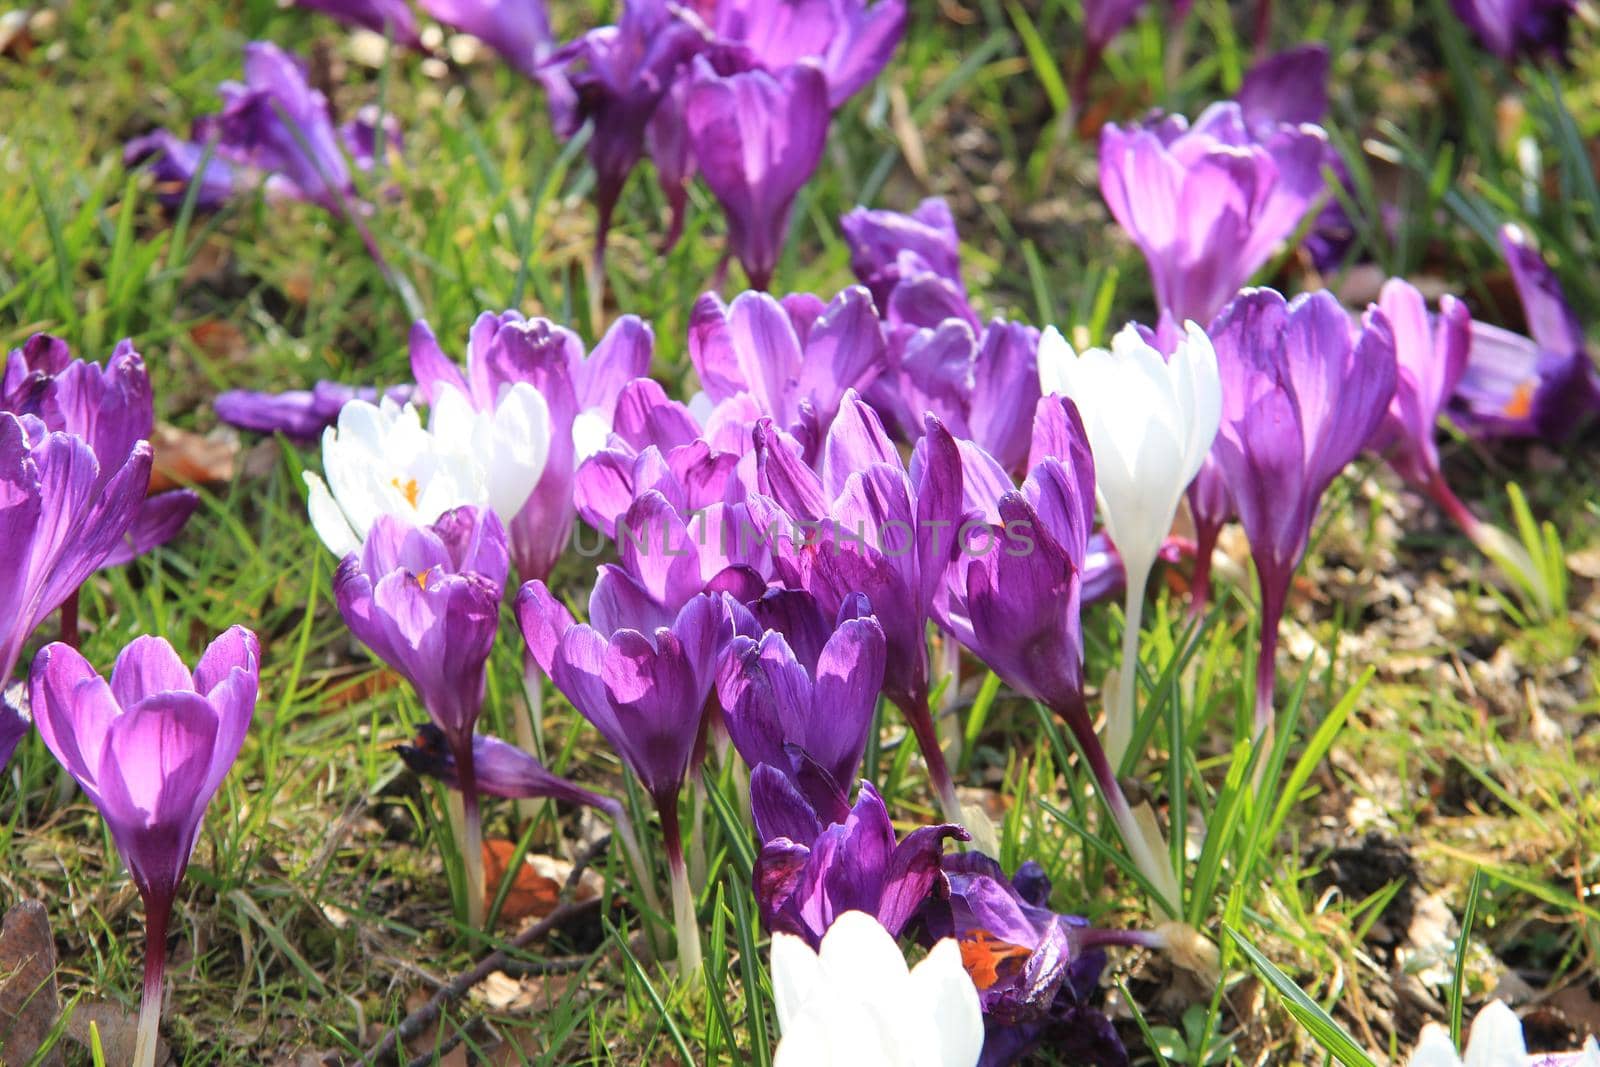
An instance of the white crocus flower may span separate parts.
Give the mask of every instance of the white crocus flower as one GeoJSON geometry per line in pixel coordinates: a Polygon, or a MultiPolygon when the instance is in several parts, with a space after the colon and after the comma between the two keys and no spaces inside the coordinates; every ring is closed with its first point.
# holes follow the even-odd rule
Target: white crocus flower
{"type": "Polygon", "coordinates": [[[774,1067],[974,1067],[981,1053],[985,1032],[976,988],[962,964],[959,947],[951,938],[940,941],[925,959],[909,970],[897,943],[873,916],[854,911],[836,917],[815,953],[800,937],[775,933],[772,944],[773,987],[781,1037],[774,1067]]]}
{"type": "Polygon", "coordinates": [[[1576,1052],[1528,1055],[1521,1022],[1513,1011],[1497,999],[1481,1009],[1473,1022],[1464,1054],[1458,1054],[1446,1029],[1436,1024],[1425,1026],[1418,1044],[1407,1062],[1407,1067],[1600,1067],[1600,1046],[1591,1038],[1582,1050],[1576,1052]]]}
{"type": "Polygon", "coordinates": [[[1108,713],[1106,745],[1113,766],[1119,765],[1131,737],[1139,635],[1145,586],[1184,492],[1200,469],[1218,431],[1221,415],[1221,387],[1215,351],[1206,333],[1191,321],[1171,358],[1167,360],[1130,325],[1114,336],[1111,350],[1091,349],[1078,356],[1054,327],[1042,335],[1037,358],[1042,392],[1070,397],[1078,407],[1094,458],[1097,498],[1107,534],[1121,554],[1126,578],[1126,625],[1116,711],[1108,713]]]}
{"type": "Polygon", "coordinates": [[[441,394],[426,429],[413,405],[401,406],[386,398],[377,405],[355,400],[342,407],[336,424],[322,435],[325,478],[306,472],[311,523],[324,544],[339,557],[358,550],[378,515],[399,515],[417,524],[430,524],[451,508],[470,505],[491,508],[505,522],[515,515],[529,497],[543,470],[550,433],[548,409],[543,398],[533,386],[521,385],[507,389],[493,413],[475,413],[462,395],[448,388],[441,394]]]}

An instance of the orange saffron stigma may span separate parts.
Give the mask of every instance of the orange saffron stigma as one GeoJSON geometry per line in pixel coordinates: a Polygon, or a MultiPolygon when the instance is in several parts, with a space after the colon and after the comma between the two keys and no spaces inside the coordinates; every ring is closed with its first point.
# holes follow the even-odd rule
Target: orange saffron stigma
{"type": "Polygon", "coordinates": [[[428,578],[431,573],[433,568],[414,575],[420,589],[426,591],[428,578]]]}
{"type": "Polygon", "coordinates": [[[1533,403],[1534,387],[1532,382],[1524,382],[1517,385],[1510,400],[1504,407],[1504,415],[1513,418],[1525,418],[1531,413],[1533,403]]]}
{"type": "Polygon", "coordinates": [[[416,508],[419,494],[419,487],[416,479],[408,479],[403,485],[398,477],[391,479],[391,485],[400,491],[412,508],[416,508]]]}
{"type": "Polygon", "coordinates": [[[963,964],[979,991],[989,990],[1004,977],[1009,977],[1019,971],[1031,952],[1027,947],[999,940],[987,932],[981,930],[958,942],[963,964]]]}

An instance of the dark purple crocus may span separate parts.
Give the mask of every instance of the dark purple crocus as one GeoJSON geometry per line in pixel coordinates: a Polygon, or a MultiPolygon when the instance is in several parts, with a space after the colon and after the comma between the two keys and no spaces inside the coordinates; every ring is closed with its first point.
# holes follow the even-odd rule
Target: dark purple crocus
{"type": "Polygon", "coordinates": [[[30,728],[31,720],[21,707],[26,701],[26,687],[20,682],[14,685],[7,684],[0,688],[0,771],[4,770],[19,744],[30,728]]]}
{"type": "Polygon", "coordinates": [[[820,67],[827,81],[829,107],[836,109],[883,71],[904,33],[906,20],[905,0],[826,0],[820,4],[809,0],[715,0],[700,6],[715,37],[721,42],[739,45],[752,52],[761,67],[775,72],[810,59],[820,67]]]}
{"type": "Polygon", "coordinates": [[[970,836],[959,825],[947,824],[918,828],[898,842],[885,804],[872,783],[862,780],[854,807],[836,786],[827,811],[819,811],[780,768],[761,763],[751,775],[751,810],[762,846],[754,867],[755,892],[766,929],[794,934],[816,946],[838,915],[854,910],[875,916],[890,934],[898,936],[934,890],[945,881],[940,865],[946,840],[966,841],[970,836]]]}
{"type": "Polygon", "coordinates": [[[1056,913],[1049,908],[1050,881],[1038,864],[1028,860],[1009,880],[997,862],[977,852],[944,856],[942,868],[949,882],[949,894],[929,898],[921,913],[928,939],[952,938],[959,943],[964,963],[977,988],[985,1017],[986,1035],[980,1067],[1003,1067],[1018,1062],[1030,1051],[1043,1046],[1072,1063],[1100,1067],[1121,1067],[1128,1062],[1126,1050],[1107,1016],[1090,1004],[1106,962],[1105,944],[1148,945],[1160,938],[1134,931],[1092,930],[1082,917],[1056,913]]]}
{"type": "Polygon", "coordinates": [[[133,1065],[153,1067],[156,1057],[169,923],[173,903],[195,847],[205,810],[236,760],[252,717],[258,694],[260,650],[255,634],[237,625],[210,643],[192,675],[165,639],[147,636],[135,639],[119,655],[108,683],[76,650],[59,642],[44,647],[35,659],[30,678],[30,704],[44,743],[99,809],[143,901],[146,915],[145,975],[133,1065]]]}
{"type": "MultiPolygon", "coordinates": [[[[370,118],[335,127],[327,97],[310,85],[302,62],[269,42],[253,42],[245,47],[243,84],[228,82],[219,87],[224,107],[219,114],[198,120],[188,142],[164,130],[130,141],[123,155],[128,166],[152,159],[163,199],[170,204],[182,203],[189,182],[200,181],[199,206],[214,207],[228,196],[259,186],[268,197],[302,200],[320,205],[334,213],[352,217],[367,209],[357,196],[346,154],[363,170],[375,166],[375,135],[370,118]],[[202,173],[196,170],[209,151],[211,162],[202,173]]],[[[385,140],[390,147],[398,147],[398,128],[391,119],[385,125],[385,140]]]]}
{"type": "Polygon", "coordinates": [[[847,389],[864,390],[883,368],[884,344],[880,323],[868,291],[856,286],[845,289],[827,304],[810,294],[791,294],[780,301],[763,292],[744,292],[728,306],[714,292],[703,295],[695,305],[689,325],[689,354],[708,399],[715,405],[747,396],[753,409],[801,442],[808,461],[814,461],[847,389]]]}
{"type": "Polygon", "coordinates": [[[594,29],[552,53],[540,68],[556,131],[563,139],[573,137],[586,122],[594,128],[586,151],[596,176],[596,261],[602,259],[610,221],[625,182],[642,155],[648,125],[683,65],[706,45],[704,27],[664,0],[626,0],[618,24],[594,29]]]}
{"type": "MultiPolygon", "coordinates": [[[[472,738],[474,780],[480,794],[507,799],[552,799],[575,805],[588,806],[614,815],[621,809],[618,800],[585,789],[549,771],[532,755],[513,745],[491,736],[475,732],[472,738]]],[[[438,779],[451,789],[462,789],[459,768],[443,731],[429,722],[421,726],[414,743],[397,749],[401,758],[413,772],[438,779]]]]}
{"type": "Polygon", "coordinates": [[[1099,184],[1112,214],[1143,252],[1151,272],[1159,307],[1180,326],[1188,320],[1207,324],[1294,231],[1325,187],[1321,171],[1327,139],[1317,127],[1280,124],[1269,131],[1251,126],[1236,103],[1226,102],[1210,106],[1192,126],[1179,115],[1124,129],[1111,122],[1101,131],[1099,184]]]}
{"type": "Polygon", "coordinates": [[[380,658],[412,684],[434,724],[441,730],[456,764],[465,814],[462,856],[466,866],[469,922],[482,924],[484,896],[480,816],[474,764],[473,733],[485,696],[487,661],[494,642],[509,564],[504,529],[493,512],[466,506],[447,512],[431,527],[414,527],[394,516],[379,516],[358,553],[349,554],[340,564],[334,578],[335,599],[350,630],[380,658]]]}
{"type": "Polygon", "coordinates": [[[947,819],[958,820],[961,811],[932,720],[926,628],[945,571],[956,552],[955,532],[962,518],[962,476],[960,456],[947,432],[937,435],[919,468],[910,473],[873,410],[852,392],[846,396],[824,442],[819,474],[779,441],[769,421],[758,423],[755,434],[760,483],[765,492],[750,497],[751,513],[761,531],[778,531],[772,539],[777,572],[787,585],[811,592],[825,612],[837,612],[850,595],[865,593],[883,626],[889,650],[884,691],[901,709],[916,736],[947,819]]]}
{"type": "Polygon", "coordinates": [[[784,632],[768,629],[761,637],[735,636],[719,671],[718,691],[729,736],[740,755],[752,769],[765,762],[785,771],[805,788],[806,778],[799,753],[825,771],[833,783],[854,781],[859,769],[882,683],[885,657],[884,633],[875,616],[859,616],[864,598],[852,598],[833,632],[819,648],[810,648],[812,634],[798,633],[793,645],[784,632]]]}
{"type": "Polygon", "coordinates": [[[476,37],[494,49],[515,70],[529,79],[538,79],[541,62],[553,51],[554,43],[544,0],[421,0],[421,6],[430,15],[445,25],[476,37]]]}
{"type": "Polygon", "coordinates": [[[1472,338],[1472,319],[1465,305],[1449,294],[1440,299],[1438,314],[1431,314],[1421,293],[1404,280],[1390,279],[1382,289],[1378,303],[1393,332],[1397,366],[1396,390],[1386,417],[1372,445],[1410,486],[1430,496],[1470,537],[1480,523],[1444,481],[1436,440],[1439,419],[1465,371],[1472,338]]]}
{"type": "Polygon", "coordinates": [[[52,612],[62,605],[96,569],[125,545],[125,537],[141,515],[153,457],[148,442],[136,440],[117,464],[103,467],[92,446],[77,434],[50,430],[38,416],[0,411],[0,544],[6,547],[0,554],[0,684],[8,683],[28,636],[52,612]]]}
{"type": "Polygon", "coordinates": [[[620,317],[588,355],[576,334],[543,318],[526,319],[514,310],[498,315],[480,314],[469,334],[465,372],[444,354],[426,321],[416,322],[411,333],[411,362],[421,398],[434,404],[443,389],[453,389],[464,395],[475,410],[492,411],[506,388],[522,381],[533,385],[544,397],[550,413],[552,436],[542,477],[508,529],[512,557],[521,578],[546,577],[568,544],[575,518],[574,481],[579,461],[606,445],[620,393],[626,384],[648,372],[654,344],[651,328],[634,315],[620,317]]]}
{"type": "Polygon", "coordinates": [[[781,251],[795,196],[818,166],[826,142],[829,119],[828,84],[822,70],[808,60],[773,73],[759,68],[722,74],[704,55],[695,58],[684,112],[688,138],[703,177],[726,213],[730,251],[739,259],[753,288],[767,289],[781,251]]]}
{"type": "Polygon", "coordinates": [[[1551,56],[1559,59],[1565,57],[1570,33],[1570,22],[1577,10],[1576,0],[1452,0],[1452,8],[1463,23],[1469,27],[1487,49],[1504,61],[1511,62],[1521,57],[1551,56]]]}
{"type": "Polygon", "coordinates": [[[680,974],[687,980],[698,973],[701,958],[698,928],[683,850],[677,800],[702,732],[719,658],[733,635],[736,605],[723,593],[703,593],[691,598],[667,625],[657,626],[620,619],[601,621],[591,600],[591,624],[578,624],[541,581],[526,582],[516,598],[517,617],[530,654],[554,684],[601,734],[638,778],[655,805],[661,822],[672,886],[674,921],[678,942],[680,974]]]}
{"type": "MultiPolygon", "coordinates": [[[[149,438],[154,426],[153,400],[147,370],[129,340],[120,341],[104,366],[73,358],[64,340],[45,334],[35,334],[20,349],[10,352],[0,384],[0,409],[38,417],[49,431],[75,434],[91,447],[101,470],[97,485],[102,488],[129,458],[136,444],[149,438]]],[[[198,494],[188,490],[173,490],[145,498],[123,541],[101,561],[100,567],[120,566],[171,540],[180,531],[199,504],[198,494]]]]}
{"type": "Polygon", "coordinates": [[[414,389],[411,385],[398,385],[381,390],[373,386],[359,387],[331,381],[317,381],[310,389],[275,392],[244,390],[228,390],[218,395],[212,404],[220,420],[239,429],[262,434],[282,434],[297,441],[310,442],[317,440],[325,429],[334,425],[344,405],[354,399],[376,404],[385,396],[400,406],[412,400],[414,389]]]}
{"type": "Polygon", "coordinates": [[[1501,246],[1519,294],[1531,338],[1478,321],[1472,322],[1472,338],[1467,367],[1459,381],[1450,411],[1451,419],[1479,437],[1535,437],[1558,444],[1600,414],[1600,383],[1582,329],[1553,272],[1522,229],[1508,225],[1501,230],[1501,246]]]}
{"type": "Polygon", "coordinates": [[[1325,290],[1303,295],[1290,302],[1272,289],[1251,289],[1240,294],[1211,327],[1223,386],[1223,416],[1214,452],[1250,544],[1261,593],[1261,649],[1257,667],[1256,726],[1259,735],[1272,725],[1277,637],[1292,578],[1305,552],[1323,492],[1380,428],[1394,394],[1397,376],[1394,335],[1382,311],[1370,308],[1357,332],[1336,298],[1325,290]]]}
{"type": "Polygon", "coordinates": [[[378,33],[405,47],[419,49],[422,45],[413,15],[407,0],[293,0],[297,6],[322,12],[340,21],[378,33]]]}
{"type": "Polygon", "coordinates": [[[1146,0],[1084,0],[1084,32],[1088,48],[1095,53],[1101,53],[1132,21],[1146,0]]]}
{"type": "MultiPolygon", "coordinates": [[[[1179,891],[1164,845],[1128,803],[1091,720],[1084,693],[1081,607],[1089,537],[1095,508],[1094,466],[1083,424],[1071,399],[1051,395],[1038,403],[1029,475],[1019,492],[998,462],[970,443],[959,444],[965,515],[957,536],[958,557],[946,573],[936,604],[938,622],[1014,690],[1045,705],[1062,718],[1085,753],[1105,803],[1132,858],[1157,891],[1157,903],[1170,914],[1177,914],[1179,891]]],[[[932,430],[919,446],[914,468],[924,465],[926,454],[942,449],[941,434],[932,430]]]]}

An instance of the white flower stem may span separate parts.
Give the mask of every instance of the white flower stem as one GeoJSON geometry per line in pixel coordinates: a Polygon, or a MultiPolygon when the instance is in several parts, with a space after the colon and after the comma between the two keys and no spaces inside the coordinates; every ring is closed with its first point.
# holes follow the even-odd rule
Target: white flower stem
{"type": "Polygon", "coordinates": [[[171,911],[171,900],[153,900],[146,895],[146,950],[143,987],[132,1067],[154,1067],[158,1050],[166,955],[166,937],[171,911]]]}
{"type": "Polygon", "coordinates": [[[702,955],[693,895],[684,858],[682,839],[675,798],[673,802],[661,805],[660,813],[670,875],[674,922],[678,951],[678,965],[680,980],[689,986],[697,985],[701,979],[702,955]]]}
{"type": "Polygon", "coordinates": [[[1122,640],[1121,658],[1115,707],[1108,711],[1105,730],[1107,756],[1113,768],[1121,767],[1131,742],[1135,724],[1140,640],[1144,594],[1149,571],[1148,567],[1136,573],[1132,568],[1128,569],[1124,603],[1125,625],[1122,640]]]}
{"type": "MultiPolygon", "coordinates": [[[[524,714],[517,714],[513,709],[514,733],[518,747],[535,758],[541,758],[539,739],[542,729],[543,674],[536,662],[530,656],[525,659],[523,678],[523,689],[527,706],[524,714]]],[[[521,821],[530,822],[537,817],[544,801],[532,798],[516,800],[516,812],[521,821]]]]}

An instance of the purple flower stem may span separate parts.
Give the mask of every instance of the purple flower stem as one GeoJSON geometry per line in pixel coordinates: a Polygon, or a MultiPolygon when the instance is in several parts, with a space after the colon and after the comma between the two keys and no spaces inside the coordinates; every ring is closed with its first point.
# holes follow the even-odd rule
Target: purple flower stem
{"type": "Polygon", "coordinates": [[[679,976],[689,986],[699,982],[702,963],[701,948],[693,894],[689,881],[677,808],[677,797],[656,797],[670,875],[675,930],[677,939],[679,976]]]}
{"type": "Polygon", "coordinates": [[[1257,0],[1254,34],[1255,49],[1258,55],[1265,55],[1269,50],[1273,15],[1273,0],[1257,0]]]}
{"type": "Polygon", "coordinates": [[[75,650],[80,648],[80,589],[75,589],[63,603],[60,610],[60,640],[75,650]]]}
{"type": "Polygon", "coordinates": [[[477,785],[473,750],[470,733],[463,738],[455,739],[452,744],[462,798],[463,828],[461,847],[466,883],[468,923],[475,928],[481,928],[485,919],[486,881],[483,854],[480,801],[477,785]]]}
{"type": "Polygon", "coordinates": [[[1457,497],[1447,484],[1441,474],[1436,473],[1425,488],[1427,494],[1462,530],[1471,539],[1476,543],[1481,523],[1466,504],[1457,497]]]}
{"type": "Polygon", "coordinates": [[[1287,596],[1287,589],[1269,588],[1264,582],[1261,587],[1261,646],[1256,667],[1255,736],[1258,742],[1269,737],[1274,721],[1274,699],[1276,675],[1276,656],[1279,640],[1279,630],[1287,596]]]}
{"type": "Polygon", "coordinates": [[[1100,66],[1102,55],[1102,48],[1089,44],[1085,49],[1082,59],[1074,73],[1071,88],[1069,126],[1074,129],[1086,110],[1087,100],[1092,78],[1100,66]]]}
{"type": "Polygon", "coordinates": [[[173,901],[170,893],[147,893],[144,898],[146,914],[144,979],[132,1067],[154,1067],[158,1050],[168,931],[173,901]]]}
{"type": "Polygon", "coordinates": [[[1189,612],[1191,619],[1201,619],[1210,605],[1212,559],[1220,533],[1220,527],[1203,527],[1197,523],[1195,561],[1190,584],[1190,603],[1189,612]]]}
{"type": "Polygon", "coordinates": [[[921,693],[911,695],[903,702],[897,701],[917,741],[927,766],[931,782],[938,796],[943,815],[947,821],[960,824],[962,820],[961,806],[956,794],[952,776],[940,745],[925,687],[921,693]]]}

